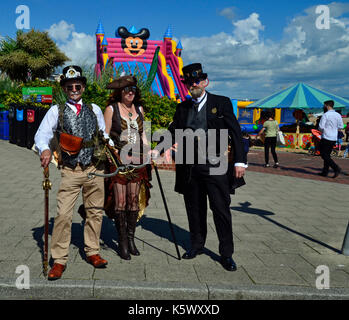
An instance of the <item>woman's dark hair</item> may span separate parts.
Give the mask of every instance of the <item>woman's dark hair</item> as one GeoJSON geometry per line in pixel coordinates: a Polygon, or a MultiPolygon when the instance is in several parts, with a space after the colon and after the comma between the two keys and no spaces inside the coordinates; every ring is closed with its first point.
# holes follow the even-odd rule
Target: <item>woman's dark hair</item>
{"type": "MultiPolygon", "coordinates": [[[[112,105],[118,102],[121,102],[122,96],[122,90],[125,88],[121,88],[117,89],[114,89],[113,91],[110,95],[107,102],[107,106],[112,105]]],[[[133,101],[134,105],[137,106],[141,106],[143,103],[143,99],[142,101],[140,89],[136,85],[136,90],[135,97],[133,101]]]]}

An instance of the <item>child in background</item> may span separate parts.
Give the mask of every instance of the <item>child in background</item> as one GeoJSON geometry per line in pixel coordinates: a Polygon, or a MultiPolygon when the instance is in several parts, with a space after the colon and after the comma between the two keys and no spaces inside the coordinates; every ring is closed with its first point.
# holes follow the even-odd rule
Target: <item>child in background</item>
{"type": "Polygon", "coordinates": [[[349,142],[346,146],[343,156],[343,158],[347,158],[346,157],[349,151],[349,142]]]}
{"type": "Polygon", "coordinates": [[[246,155],[246,159],[247,159],[247,155],[249,151],[249,149],[252,145],[252,143],[251,139],[249,135],[246,131],[243,131],[242,134],[243,141],[244,147],[244,151],[246,155]]]}
{"type": "MultiPolygon", "coordinates": [[[[345,131],[346,137],[345,141],[348,142],[349,138],[349,123],[348,121],[345,127],[345,131]]],[[[347,116],[348,118],[348,115],[347,116]]]]}
{"type": "Polygon", "coordinates": [[[343,141],[344,134],[343,133],[341,130],[338,130],[337,141],[337,145],[339,153],[341,150],[341,148],[343,141]]]}

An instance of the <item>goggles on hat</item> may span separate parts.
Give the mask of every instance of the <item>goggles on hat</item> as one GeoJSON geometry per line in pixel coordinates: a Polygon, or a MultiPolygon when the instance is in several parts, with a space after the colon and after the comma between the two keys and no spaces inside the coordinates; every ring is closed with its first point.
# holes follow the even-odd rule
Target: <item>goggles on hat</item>
{"type": "Polygon", "coordinates": [[[136,88],[137,90],[136,86],[128,86],[129,87],[125,87],[123,90],[127,93],[131,92],[136,93],[136,88]]]}
{"type": "Polygon", "coordinates": [[[190,79],[186,80],[186,84],[190,85],[191,87],[194,83],[198,85],[200,82],[204,80],[205,79],[199,78],[193,78],[195,79],[190,79]]]}

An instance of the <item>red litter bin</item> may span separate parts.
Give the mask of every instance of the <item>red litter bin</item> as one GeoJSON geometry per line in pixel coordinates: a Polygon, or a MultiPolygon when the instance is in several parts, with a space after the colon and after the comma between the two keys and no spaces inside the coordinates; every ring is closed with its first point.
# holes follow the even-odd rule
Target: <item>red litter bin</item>
{"type": "Polygon", "coordinates": [[[34,143],[34,139],[37,128],[36,122],[35,122],[37,115],[36,108],[29,108],[26,110],[27,114],[27,118],[26,135],[27,139],[26,141],[26,145],[28,149],[31,149],[34,143]]]}

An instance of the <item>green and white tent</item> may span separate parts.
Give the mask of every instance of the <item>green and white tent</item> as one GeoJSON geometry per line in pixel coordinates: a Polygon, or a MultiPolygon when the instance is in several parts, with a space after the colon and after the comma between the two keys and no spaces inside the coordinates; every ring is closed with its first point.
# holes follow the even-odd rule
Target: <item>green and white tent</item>
{"type": "Polygon", "coordinates": [[[299,83],[269,96],[265,98],[259,100],[247,106],[246,108],[259,108],[263,109],[274,108],[279,108],[302,109],[306,112],[309,112],[312,108],[311,112],[315,112],[322,111],[324,101],[331,100],[335,101],[334,108],[340,110],[349,109],[349,100],[338,96],[313,87],[303,83],[299,83]]]}

